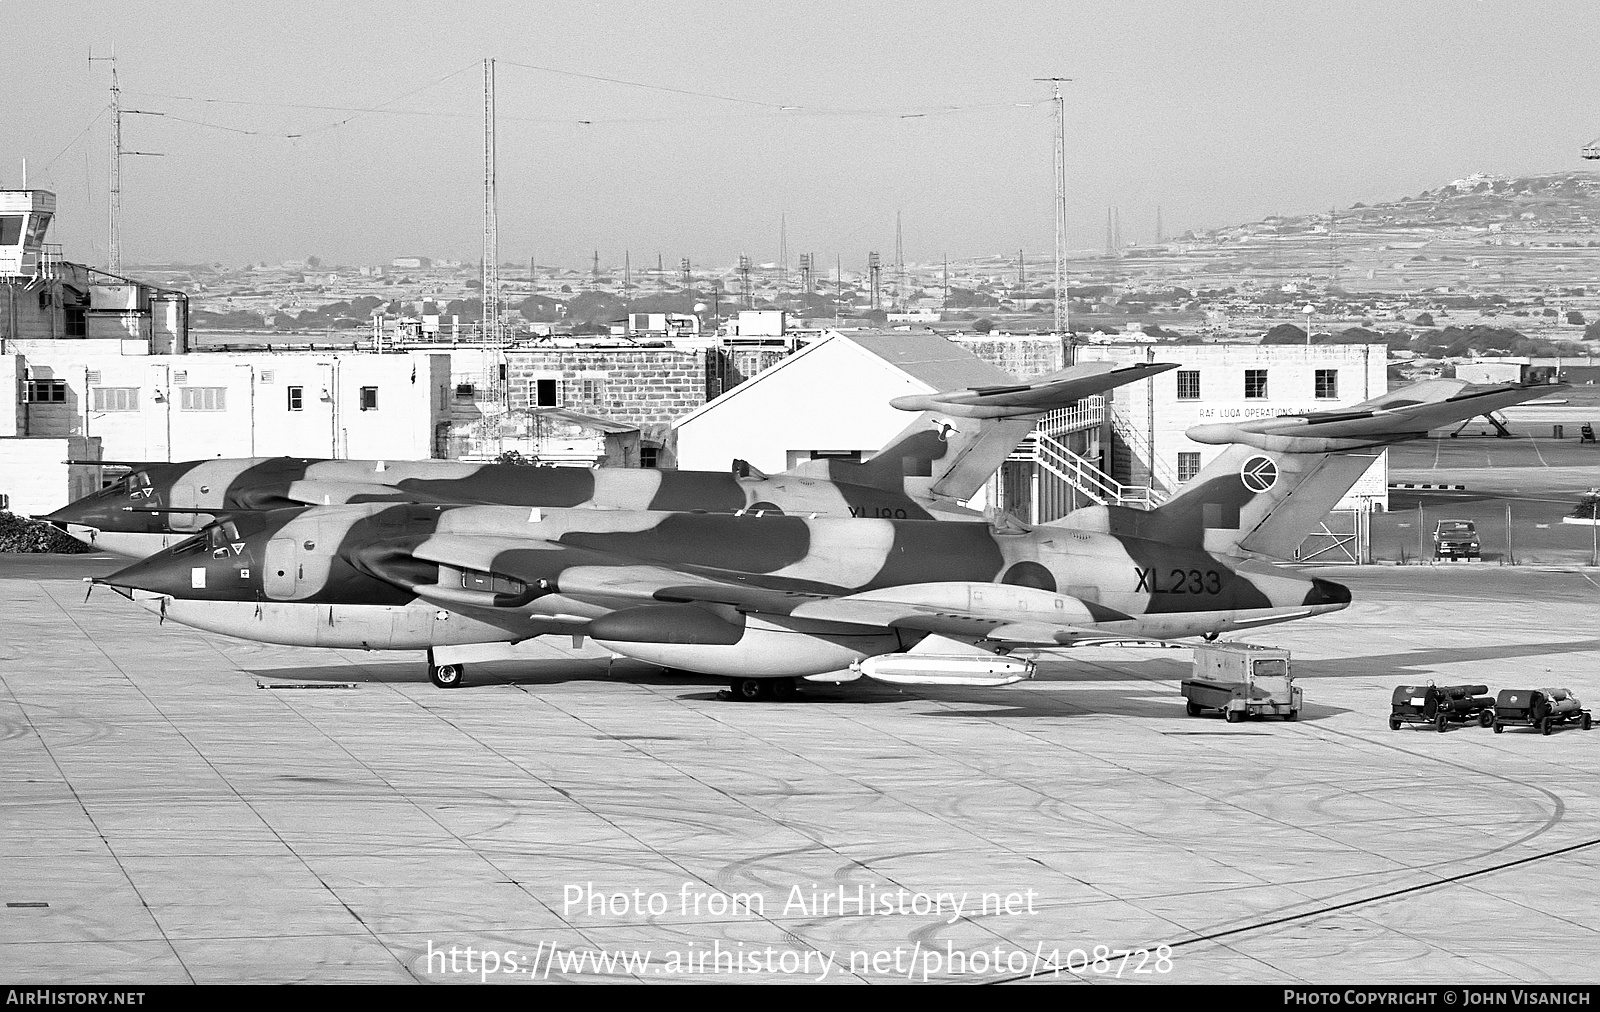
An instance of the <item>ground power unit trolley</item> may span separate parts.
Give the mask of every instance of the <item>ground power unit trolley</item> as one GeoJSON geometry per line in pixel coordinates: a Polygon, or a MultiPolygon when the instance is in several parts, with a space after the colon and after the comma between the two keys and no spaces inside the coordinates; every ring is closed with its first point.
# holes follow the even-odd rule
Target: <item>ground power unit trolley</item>
{"type": "Polygon", "coordinates": [[[1193,651],[1193,678],[1181,681],[1188,716],[1198,716],[1205,710],[1220,710],[1228,722],[1237,722],[1253,716],[1275,715],[1291,721],[1298,718],[1303,696],[1301,688],[1293,684],[1289,650],[1229,641],[1196,645],[1193,651]]]}
{"type": "Polygon", "coordinates": [[[1431,684],[1424,686],[1400,686],[1394,690],[1388,723],[1391,730],[1398,730],[1403,723],[1431,724],[1442,733],[1452,724],[1465,724],[1476,721],[1481,727],[1491,727],[1496,721],[1495,699],[1487,695],[1487,685],[1438,686],[1431,684]]]}
{"type": "Polygon", "coordinates": [[[1506,726],[1522,726],[1538,728],[1543,735],[1550,735],[1555,727],[1575,722],[1584,730],[1590,730],[1592,722],[1591,714],[1570,691],[1564,688],[1540,689],[1503,689],[1496,698],[1494,731],[1501,734],[1506,726]]]}

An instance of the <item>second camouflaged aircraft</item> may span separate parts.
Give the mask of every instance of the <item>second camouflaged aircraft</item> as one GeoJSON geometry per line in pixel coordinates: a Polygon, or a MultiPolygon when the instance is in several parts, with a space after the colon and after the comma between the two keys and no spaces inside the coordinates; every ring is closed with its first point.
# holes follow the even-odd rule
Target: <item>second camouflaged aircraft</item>
{"type": "Polygon", "coordinates": [[[138,464],[118,483],[42,517],[93,547],[139,558],[183,540],[221,516],[292,507],[380,501],[670,511],[682,510],[779,512],[838,517],[982,520],[958,504],[972,497],[1046,413],[1108,390],[1178,367],[1174,364],[1142,363],[1119,368],[1109,363],[1086,363],[1028,382],[901,397],[891,402],[895,407],[920,413],[907,429],[864,463],[813,459],[784,474],[769,476],[747,467],[725,473],[625,468],[535,467],[443,461],[321,460],[283,457],[138,464]]]}
{"type": "Polygon", "coordinates": [[[1094,506],[1042,527],[913,521],[378,503],[242,514],[101,581],[143,606],[188,625],[254,640],[315,646],[429,650],[430,675],[439,686],[460,685],[466,661],[515,655],[515,644],[547,633],[587,637],[620,655],[728,678],[742,697],[790,693],[796,678],[869,676],[910,683],[999,683],[1027,676],[1028,663],[999,655],[1016,647],[1061,647],[1090,640],[1208,635],[1336,611],[1351,603],[1345,587],[1263,562],[1259,556],[1285,557],[1372,463],[1371,449],[1557,389],[1511,385],[1473,389],[1454,381],[1399,390],[1350,409],[1190,430],[1197,438],[1236,442],[1163,507],[1147,512],[1094,506]]]}

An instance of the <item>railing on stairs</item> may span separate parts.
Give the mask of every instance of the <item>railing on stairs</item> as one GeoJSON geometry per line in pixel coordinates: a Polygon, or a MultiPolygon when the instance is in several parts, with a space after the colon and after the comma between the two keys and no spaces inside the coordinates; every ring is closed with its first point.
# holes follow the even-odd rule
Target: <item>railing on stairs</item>
{"type": "Polygon", "coordinates": [[[1161,504],[1165,497],[1154,488],[1125,485],[1112,479],[1091,462],[1075,453],[1049,435],[1037,431],[1021,444],[1011,459],[1033,462],[1059,479],[1067,483],[1098,504],[1126,506],[1149,510],[1161,504]]]}
{"type": "Polygon", "coordinates": [[[1153,484],[1163,489],[1169,494],[1181,484],[1177,475],[1153,453],[1149,440],[1129,419],[1113,408],[1110,415],[1113,430],[1139,459],[1145,462],[1151,475],[1153,484]]]}

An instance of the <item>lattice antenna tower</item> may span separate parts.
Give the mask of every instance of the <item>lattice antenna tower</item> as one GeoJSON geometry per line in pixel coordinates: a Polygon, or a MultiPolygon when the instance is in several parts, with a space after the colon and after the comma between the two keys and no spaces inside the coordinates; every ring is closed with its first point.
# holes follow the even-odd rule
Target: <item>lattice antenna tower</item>
{"type": "Polygon", "coordinates": [[[122,116],[127,115],[161,115],[161,113],[122,108],[116,56],[113,48],[111,55],[95,58],[90,50],[89,62],[111,62],[111,81],[110,85],[112,116],[111,138],[109,150],[108,241],[107,270],[113,273],[120,272],[121,163],[123,156],[158,156],[162,153],[125,150],[122,145],[122,116]]]}
{"type": "Polygon", "coordinates": [[[903,248],[902,214],[897,210],[896,221],[896,276],[897,294],[903,306],[907,298],[907,282],[903,248]]]}
{"type": "Polygon", "coordinates": [[[740,279],[742,296],[747,308],[753,308],[754,302],[753,296],[752,273],[751,261],[749,255],[741,254],[739,258],[737,272],[740,279]]]}
{"type": "Polygon", "coordinates": [[[779,274],[778,280],[780,304],[787,294],[787,250],[786,227],[786,213],[781,213],[780,218],[780,241],[779,274]]]}
{"type": "Polygon", "coordinates": [[[803,293],[807,295],[814,294],[814,254],[808,253],[802,253],[799,257],[800,287],[803,293]]]}
{"type": "Polygon", "coordinates": [[[1052,101],[1055,107],[1054,159],[1053,165],[1054,187],[1054,282],[1053,328],[1057,334],[1066,334],[1068,329],[1068,301],[1065,271],[1066,251],[1066,213],[1065,144],[1065,115],[1064,98],[1060,85],[1072,79],[1059,77],[1037,79],[1052,83],[1052,101]]]}
{"type": "Polygon", "coordinates": [[[694,294],[691,262],[689,258],[684,257],[680,259],[680,268],[683,288],[688,302],[688,309],[692,314],[695,301],[694,294]]]}
{"type": "Polygon", "coordinates": [[[482,330],[485,366],[485,386],[492,401],[504,404],[507,399],[507,391],[502,369],[504,358],[504,335],[500,317],[500,286],[498,252],[496,170],[497,166],[496,145],[495,62],[489,57],[483,61],[484,79],[484,223],[482,269],[482,330]]]}

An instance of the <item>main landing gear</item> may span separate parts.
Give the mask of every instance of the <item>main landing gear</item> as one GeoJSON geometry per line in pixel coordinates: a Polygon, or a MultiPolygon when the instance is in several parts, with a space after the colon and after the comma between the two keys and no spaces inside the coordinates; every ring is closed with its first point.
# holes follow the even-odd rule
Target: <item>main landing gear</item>
{"type": "Polygon", "coordinates": [[[731,681],[731,694],[735,699],[753,701],[768,699],[780,700],[790,700],[796,696],[798,689],[796,680],[791,678],[742,678],[731,681]]]}
{"type": "Polygon", "coordinates": [[[460,687],[464,682],[464,664],[453,664],[435,665],[432,651],[430,649],[427,662],[429,679],[436,687],[448,689],[460,687]]]}

